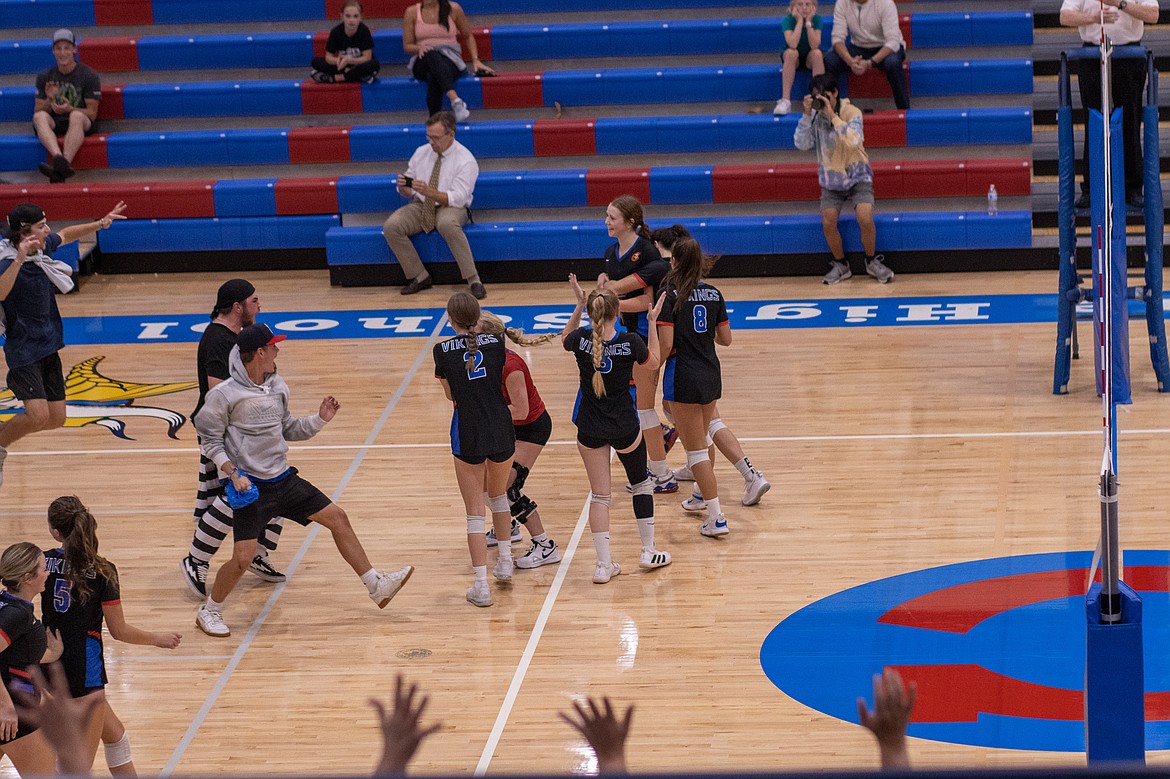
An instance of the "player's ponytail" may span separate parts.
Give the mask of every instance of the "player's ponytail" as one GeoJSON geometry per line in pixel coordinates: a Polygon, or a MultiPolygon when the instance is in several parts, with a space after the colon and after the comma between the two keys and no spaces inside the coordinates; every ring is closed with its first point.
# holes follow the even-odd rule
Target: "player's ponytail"
{"type": "Polygon", "coordinates": [[[469,371],[474,367],[475,357],[479,350],[478,345],[477,334],[474,330],[480,318],[481,313],[479,303],[471,293],[465,290],[452,294],[448,300],[447,309],[448,318],[453,327],[467,331],[467,345],[465,359],[466,367],[469,371]]]}
{"type": "Polygon", "coordinates": [[[48,511],[49,526],[62,538],[62,548],[65,553],[66,575],[70,583],[73,596],[80,602],[87,602],[93,593],[93,580],[87,575],[92,569],[117,586],[117,573],[113,565],[98,554],[98,540],[96,534],[96,520],[76,496],[62,496],[51,502],[48,511]]]}
{"type": "Polygon", "coordinates": [[[674,306],[675,314],[681,310],[692,293],[703,279],[704,257],[697,241],[690,237],[678,239],[672,248],[672,268],[667,277],[666,285],[675,288],[677,295],[674,306]]]}
{"type": "Polygon", "coordinates": [[[592,333],[592,355],[594,371],[592,378],[592,386],[595,396],[599,398],[606,396],[603,376],[601,370],[604,359],[604,342],[602,333],[607,323],[616,320],[619,309],[619,301],[614,291],[604,288],[596,288],[590,292],[587,300],[586,309],[591,321],[592,333]]]}
{"type": "Polygon", "coordinates": [[[503,335],[516,344],[527,347],[536,346],[561,338],[561,331],[535,336],[525,335],[521,329],[508,327],[500,317],[489,311],[483,310],[480,315],[479,328],[481,332],[499,336],[503,335]]]}

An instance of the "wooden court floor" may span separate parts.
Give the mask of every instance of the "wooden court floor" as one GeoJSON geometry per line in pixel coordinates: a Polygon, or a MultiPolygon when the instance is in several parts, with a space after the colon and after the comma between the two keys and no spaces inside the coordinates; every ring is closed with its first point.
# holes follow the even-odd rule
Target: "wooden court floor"
{"type": "MultiPolygon", "coordinates": [[[[497,605],[477,610],[463,600],[470,576],[462,511],[447,446],[450,409],[431,371],[430,338],[287,341],[279,361],[299,413],[312,413],[324,393],[337,395],[342,412],[315,440],[293,446],[290,461],[348,511],[375,565],[418,567],[413,580],[384,612],[373,606],[326,536],[289,527],[275,559],[291,576],[280,589],[247,576],[225,610],[231,638],[207,638],[192,624],[196,605],[179,578],[178,562],[189,544],[197,455],[189,422],[171,440],[157,418],[128,419],[124,441],[97,425],[37,435],[13,447],[0,493],[2,541],[30,540],[49,546],[43,510],[60,493],[77,493],[98,518],[102,552],[120,566],[126,616],[145,628],[182,630],[184,643],[174,652],[108,643],[109,697],[129,730],[142,774],[366,774],[376,762],[379,740],[367,698],[386,695],[399,672],[431,694],[430,716],[445,724],[416,757],[415,772],[431,774],[578,772],[590,769],[590,751],[555,715],[578,696],[603,694],[638,704],[629,749],[633,771],[870,768],[877,764],[869,733],[788,699],[760,671],[760,643],[777,623],[805,605],[854,585],[931,566],[1015,554],[1092,549],[1097,538],[1100,411],[1087,359],[1075,365],[1070,396],[1050,395],[1055,325],[983,325],[741,331],[721,354],[724,373],[722,415],[774,488],[756,508],[738,506],[739,475],[723,460],[717,464],[733,534],[722,540],[705,539],[673,495],[657,499],[658,544],[674,554],[673,566],[644,574],[637,571],[637,535],[628,501],[615,488],[614,551],[628,572],[604,587],[590,583],[594,555],[583,521],[587,485],[568,420],[577,382],[572,361],[556,344],[523,351],[555,420],[553,439],[528,481],[548,529],[565,551],[564,563],[518,573],[511,588],[493,585],[497,605]]],[[[1159,396],[1137,326],[1133,332],[1135,403],[1121,413],[1123,543],[1139,548],[1165,548],[1164,476],[1170,437],[1170,397],[1159,396]]],[[[716,281],[731,301],[1054,292],[1053,273],[903,276],[884,288],[861,276],[831,289],[812,279],[716,281]]],[[[224,274],[93,277],[61,304],[65,317],[207,313],[224,274]]],[[[394,289],[331,289],[324,273],[252,273],[265,313],[444,305],[451,287],[402,299],[394,289]]],[[[67,346],[66,366],[100,355],[105,376],[136,383],[194,381],[195,344],[67,346]]],[[[920,766],[1081,765],[1082,755],[1001,750],[914,740],[911,755],[920,766]]],[[[489,285],[491,305],[568,304],[572,298],[564,285],[489,285]]],[[[194,390],[151,399],[148,404],[190,414],[194,390]]]]}

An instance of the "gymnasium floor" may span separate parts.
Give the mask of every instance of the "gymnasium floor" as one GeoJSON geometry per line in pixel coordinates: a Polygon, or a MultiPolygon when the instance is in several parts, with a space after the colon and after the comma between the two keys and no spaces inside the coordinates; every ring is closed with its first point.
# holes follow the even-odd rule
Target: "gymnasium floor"
{"type": "MultiPolygon", "coordinates": [[[[201,634],[177,565],[189,542],[197,455],[189,421],[168,438],[168,410],[186,416],[194,406],[195,344],[188,324],[205,320],[223,275],[95,276],[60,304],[75,334],[62,356],[67,367],[101,356],[96,372],[118,382],[178,385],[147,390],[130,405],[76,412],[95,423],[34,436],[14,446],[0,491],[3,544],[26,539],[49,545],[43,510],[59,493],[77,493],[98,518],[102,552],[120,566],[126,616],[145,628],[183,630],[184,642],[175,652],[107,643],[111,702],[128,726],[141,774],[366,774],[378,758],[378,737],[368,697],[386,695],[399,671],[432,695],[429,716],[445,724],[416,757],[417,774],[580,772],[591,768],[591,753],[555,714],[584,693],[638,703],[628,753],[633,771],[870,768],[878,764],[870,735],[845,718],[883,661],[914,662],[906,638],[863,628],[861,610],[814,608],[810,630],[779,633],[766,675],[760,651],[775,626],[801,609],[850,588],[937,566],[1010,556],[1091,550],[1097,541],[1100,404],[1094,395],[1089,348],[1074,366],[1069,396],[1051,395],[1055,326],[1051,321],[1000,322],[989,308],[948,308],[942,297],[1051,295],[1054,273],[903,276],[884,287],[863,276],[829,289],[814,278],[715,280],[746,321],[722,356],[725,393],[720,412],[773,486],[759,507],[739,507],[740,478],[724,460],[716,464],[733,533],[722,540],[703,538],[675,495],[657,498],[657,534],[675,564],[650,573],[637,572],[637,536],[628,501],[615,489],[614,551],[627,572],[604,587],[590,583],[594,557],[582,514],[588,489],[568,417],[577,385],[573,362],[556,344],[522,351],[555,421],[553,438],[528,482],[547,526],[566,554],[562,564],[518,573],[510,588],[493,585],[497,605],[481,611],[463,601],[470,576],[462,516],[448,449],[450,408],[431,372],[436,310],[403,324],[404,308],[442,309],[449,286],[402,299],[395,289],[332,289],[324,272],[250,274],[264,305],[260,321],[294,323],[278,362],[298,413],[312,413],[326,392],[341,400],[341,413],[314,441],[292,447],[291,462],[348,511],[376,566],[416,565],[415,577],[384,612],[374,607],[327,537],[290,526],[275,557],[290,581],[277,589],[246,576],[224,613],[233,636],[217,640],[201,634]],[[380,338],[379,315],[408,332],[380,338]],[[774,685],[769,676],[819,705],[808,707],[774,685]],[[948,315],[923,315],[921,306],[943,306],[948,315]],[[349,325],[330,330],[322,311],[349,325]],[[780,300],[802,304],[760,313],[780,300]]],[[[1125,548],[1165,550],[1163,479],[1170,401],[1157,393],[1139,320],[1131,331],[1135,401],[1119,414],[1122,538],[1125,548]]],[[[1075,600],[1063,599],[1039,622],[1011,620],[982,636],[978,648],[933,648],[916,660],[1008,667],[1021,652],[1050,672],[1049,687],[1077,677],[1075,627],[1063,646],[1025,632],[1077,617],[1075,600]]],[[[927,723],[910,749],[918,766],[1082,765],[1083,753],[1019,747],[1029,733],[1070,724],[1008,718],[978,746],[947,741],[927,723]]],[[[570,308],[568,285],[489,285],[488,307],[570,308]]],[[[1166,606],[1158,598],[1147,611],[1147,642],[1162,636],[1166,606]]],[[[934,689],[933,701],[964,700],[972,690],[934,689]]],[[[977,696],[994,708],[1008,686],[990,685],[977,696]]],[[[1162,658],[1147,655],[1150,684],[1163,682],[1162,658]]],[[[94,391],[117,403],[135,388],[116,386],[94,391]]]]}

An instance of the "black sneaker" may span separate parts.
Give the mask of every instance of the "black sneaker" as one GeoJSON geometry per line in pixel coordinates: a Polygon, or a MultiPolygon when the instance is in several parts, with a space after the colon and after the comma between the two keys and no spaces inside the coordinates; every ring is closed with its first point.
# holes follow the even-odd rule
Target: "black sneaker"
{"type": "Polygon", "coordinates": [[[188,555],[179,562],[184,581],[193,594],[203,598],[207,596],[206,587],[206,582],[209,565],[188,555]]]}
{"type": "Polygon", "coordinates": [[[333,77],[316,70],[311,70],[310,76],[313,81],[319,83],[334,83],[333,77]]]}
{"type": "Polygon", "coordinates": [[[51,164],[46,162],[41,162],[37,165],[39,172],[47,177],[50,183],[54,184],[63,182],[64,180],[57,172],[51,164]]]}
{"type": "Polygon", "coordinates": [[[69,161],[62,155],[56,155],[53,160],[53,168],[62,181],[74,176],[76,172],[71,166],[69,161]]]}
{"type": "Polygon", "coordinates": [[[286,575],[276,570],[269,562],[267,556],[261,555],[256,555],[249,566],[248,570],[266,582],[275,583],[280,583],[286,581],[286,575]]]}

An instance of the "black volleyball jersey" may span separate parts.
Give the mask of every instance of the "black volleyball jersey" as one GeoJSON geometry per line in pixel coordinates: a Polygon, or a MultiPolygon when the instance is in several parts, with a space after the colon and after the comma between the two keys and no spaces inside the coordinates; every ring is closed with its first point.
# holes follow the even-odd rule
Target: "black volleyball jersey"
{"type": "Polygon", "coordinates": [[[702,281],[690,294],[676,312],[675,306],[679,291],[670,284],[658,321],[659,325],[673,328],[674,332],[670,381],[672,401],[705,404],[721,397],[721,369],[716,351],[715,332],[718,326],[727,324],[728,317],[724,298],[719,290],[702,281]]]}
{"type": "Polygon", "coordinates": [[[436,344],[433,350],[436,377],[447,380],[455,405],[451,426],[452,454],[468,456],[485,456],[507,451],[514,446],[515,436],[514,427],[502,388],[506,351],[504,344],[497,336],[480,333],[477,337],[478,351],[470,368],[465,364],[467,336],[456,336],[436,344]]]}
{"type": "Polygon", "coordinates": [[[6,592],[0,592],[0,634],[9,644],[0,654],[0,679],[7,688],[15,682],[19,688],[31,693],[33,692],[27,667],[38,664],[47,649],[47,639],[44,628],[35,615],[32,603],[6,592]]]}
{"type": "MultiPolygon", "coordinates": [[[[669,263],[662,259],[654,244],[640,236],[629,251],[619,257],[617,243],[608,247],[605,254],[605,271],[611,280],[619,280],[631,275],[636,276],[644,289],[620,295],[621,300],[641,296],[648,287],[652,298],[656,297],[658,287],[671,268],[669,263]]],[[[627,331],[647,334],[646,316],[645,312],[629,312],[621,314],[622,325],[627,331]]]]}
{"type": "Polygon", "coordinates": [[[71,586],[63,549],[46,550],[45,555],[49,577],[41,597],[42,613],[46,627],[60,632],[64,648],[61,660],[71,687],[75,695],[87,689],[104,686],[107,681],[102,657],[103,645],[103,606],[120,602],[119,588],[114,582],[91,568],[87,575],[92,587],[90,598],[80,602],[71,586]]]}
{"type": "Polygon", "coordinates": [[[607,394],[599,399],[594,392],[592,381],[595,371],[593,359],[593,329],[582,327],[569,334],[563,341],[564,349],[574,354],[579,368],[580,388],[572,420],[584,434],[597,438],[612,439],[621,438],[640,428],[630,383],[634,364],[644,364],[650,354],[647,345],[640,335],[630,332],[618,332],[613,339],[604,343],[604,354],[600,370],[607,394]]]}

